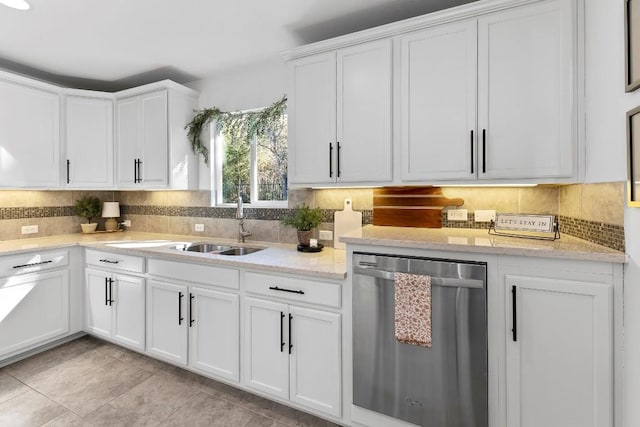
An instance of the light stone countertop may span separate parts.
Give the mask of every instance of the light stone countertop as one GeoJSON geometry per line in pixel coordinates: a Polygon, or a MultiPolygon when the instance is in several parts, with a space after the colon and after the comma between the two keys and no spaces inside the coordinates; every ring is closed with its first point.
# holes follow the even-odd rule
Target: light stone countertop
{"type": "Polygon", "coordinates": [[[540,257],[620,263],[626,263],[629,257],[624,253],[563,234],[559,240],[549,241],[489,235],[487,230],[445,228],[437,229],[379,226],[368,225],[362,228],[362,232],[353,232],[341,237],[341,241],[349,244],[368,245],[375,245],[389,247],[453,251],[458,252],[540,257]]]}
{"type": "Polygon", "coordinates": [[[278,273],[290,273],[334,280],[343,280],[346,276],[346,255],[344,250],[336,250],[332,248],[324,248],[320,253],[301,253],[296,250],[296,245],[267,242],[248,241],[242,244],[234,240],[218,238],[124,231],[126,232],[83,234],[75,234],[13,240],[0,242],[0,255],[16,254],[38,250],[46,250],[77,246],[102,250],[112,252],[189,262],[208,263],[217,265],[244,268],[253,267],[278,273]],[[251,254],[240,256],[229,256],[180,251],[170,248],[176,245],[194,242],[210,242],[236,246],[260,247],[265,249],[251,254]]]}

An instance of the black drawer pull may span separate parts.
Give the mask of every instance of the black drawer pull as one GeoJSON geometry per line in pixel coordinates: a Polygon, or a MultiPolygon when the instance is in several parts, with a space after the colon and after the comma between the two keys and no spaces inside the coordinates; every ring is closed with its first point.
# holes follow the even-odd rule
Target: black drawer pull
{"type": "Polygon", "coordinates": [[[46,264],[54,262],[51,260],[47,260],[45,261],[37,262],[13,266],[14,269],[28,267],[46,264]]]}
{"type": "Polygon", "coordinates": [[[178,325],[181,325],[184,319],[182,316],[182,299],[184,296],[185,295],[181,292],[179,292],[178,299],[178,325]]]}
{"type": "Polygon", "coordinates": [[[195,320],[193,318],[193,309],[192,304],[193,306],[193,299],[196,297],[191,293],[190,292],[189,309],[189,327],[193,327],[192,326],[195,320]]]}
{"type": "Polygon", "coordinates": [[[288,326],[289,326],[288,332],[289,340],[289,354],[293,353],[292,352],[293,345],[292,342],[292,321],[293,317],[290,313],[289,315],[289,322],[288,326]]]}
{"type": "Polygon", "coordinates": [[[470,139],[471,157],[471,174],[474,174],[474,130],[471,130],[470,133],[470,139]]]}
{"type": "Polygon", "coordinates": [[[512,326],[513,324],[512,333],[512,340],[513,342],[517,342],[517,296],[516,291],[517,293],[517,288],[516,286],[512,286],[512,326]]]}
{"type": "Polygon", "coordinates": [[[101,259],[98,261],[105,263],[113,264],[117,264],[121,261],[115,260],[101,259]]]}
{"type": "Polygon", "coordinates": [[[105,279],[105,306],[108,305],[109,305],[109,301],[108,286],[108,280],[109,280],[106,276],[105,279]]]}
{"type": "Polygon", "coordinates": [[[272,286],[268,288],[271,290],[293,293],[304,295],[304,291],[300,290],[294,290],[283,288],[281,288],[277,286],[272,286]]]}
{"type": "Polygon", "coordinates": [[[283,321],[285,317],[285,315],[281,310],[280,325],[280,351],[283,352],[284,350],[285,343],[284,340],[284,326],[283,321]]]}
{"type": "Polygon", "coordinates": [[[109,306],[112,306],[115,301],[114,299],[113,301],[113,284],[114,280],[111,278],[108,279],[109,289],[109,298],[108,300],[109,306]]]}

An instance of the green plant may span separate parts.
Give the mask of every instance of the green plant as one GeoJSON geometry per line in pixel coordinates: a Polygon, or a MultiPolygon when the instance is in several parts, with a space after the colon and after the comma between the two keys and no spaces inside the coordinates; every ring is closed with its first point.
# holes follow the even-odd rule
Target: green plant
{"type": "Polygon", "coordinates": [[[285,225],[294,227],[299,231],[309,231],[313,228],[317,227],[322,221],[322,212],[320,208],[311,208],[303,203],[294,210],[293,214],[282,219],[282,223],[285,225]]]}
{"type": "Polygon", "coordinates": [[[233,141],[234,145],[249,144],[254,136],[262,136],[281,126],[282,117],[286,110],[286,95],[283,98],[264,109],[256,111],[236,112],[225,112],[216,107],[196,110],[194,118],[185,127],[194,154],[200,154],[204,157],[205,163],[208,163],[208,148],[201,143],[200,138],[202,131],[210,122],[215,121],[216,133],[224,132],[225,136],[233,141]]]}
{"type": "Polygon", "coordinates": [[[86,196],[81,198],[76,201],[74,206],[76,215],[87,219],[87,222],[90,223],[92,218],[100,216],[102,211],[102,202],[96,197],[90,196],[86,196]]]}

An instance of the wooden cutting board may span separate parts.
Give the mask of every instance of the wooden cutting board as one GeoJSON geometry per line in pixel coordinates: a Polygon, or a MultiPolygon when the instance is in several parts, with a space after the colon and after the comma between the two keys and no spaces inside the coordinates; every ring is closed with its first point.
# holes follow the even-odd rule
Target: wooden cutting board
{"type": "Polygon", "coordinates": [[[339,241],[339,237],[350,232],[362,229],[362,212],[353,211],[352,206],[352,199],[344,199],[344,211],[336,211],[334,214],[334,248],[339,249],[345,249],[345,244],[339,241]]]}
{"type": "Polygon", "coordinates": [[[374,189],[373,200],[373,225],[437,228],[442,227],[442,208],[449,206],[460,206],[464,204],[464,200],[460,198],[450,199],[443,196],[441,188],[437,187],[387,187],[374,189]]]}

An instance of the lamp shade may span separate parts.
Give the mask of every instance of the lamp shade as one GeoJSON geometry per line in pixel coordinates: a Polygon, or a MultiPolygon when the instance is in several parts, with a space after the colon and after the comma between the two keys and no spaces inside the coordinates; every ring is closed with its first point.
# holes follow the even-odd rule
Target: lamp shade
{"type": "Polygon", "coordinates": [[[102,213],[102,217],[107,218],[116,218],[120,217],[120,213],[119,202],[104,202],[103,207],[102,213]]]}

